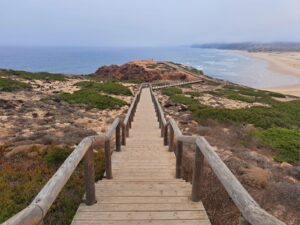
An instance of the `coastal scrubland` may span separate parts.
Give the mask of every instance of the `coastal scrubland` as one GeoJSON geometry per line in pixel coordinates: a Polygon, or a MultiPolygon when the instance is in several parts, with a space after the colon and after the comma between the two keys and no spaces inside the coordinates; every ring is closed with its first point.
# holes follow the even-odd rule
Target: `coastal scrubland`
{"type": "MultiPolygon", "coordinates": [[[[139,83],[151,80],[153,84],[165,84],[175,80],[202,79],[200,83],[162,89],[157,93],[167,117],[173,117],[184,134],[204,136],[231,170],[260,205],[269,212],[290,225],[299,224],[300,194],[300,137],[300,97],[269,91],[259,90],[208,77],[196,69],[171,62],[156,62],[151,60],[132,62],[119,67],[113,66],[101,67],[95,74],[88,76],[67,76],[60,74],[53,75],[10,70],[0,70],[0,189],[5,190],[0,197],[0,222],[4,221],[30,203],[34,197],[74,148],[84,137],[106,131],[108,127],[116,116],[124,116],[139,83]],[[146,74],[141,81],[137,79],[145,70],[146,74]],[[169,76],[175,71],[175,76],[169,76]]],[[[202,200],[213,225],[231,225],[238,224],[240,214],[207,164],[205,166],[202,200]]],[[[82,173],[81,163],[46,217],[45,224],[69,224],[83,196],[82,173]]],[[[193,168],[194,146],[186,145],[184,149],[182,175],[187,181],[191,181],[193,168]]],[[[95,150],[96,179],[102,179],[104,160],[102,146],[95,150]]]]}
{"type": "MultiPolygon", "coordinates": [[[[101,79],[84,76],[68,76],[61,74],[38,73],[10,70],[0,70],[0,130],[1,134],[0,141],[0,223],[4,221],[27,206],[69,155],[75,147],[84,137],[106,131],[115,117],[124,115],[126,111],[137,86],[134,82],[121,83],[111,79],[101,79]]],[[[83,201],[84,188],[83,179],[83,163],[80,164],[44,219],[45,224],[70,224],[79,204],[83,201]]],[[[94,155],[96,175],[96,180],[102,179],[105,164],[102,145],[98,149],[94,149],[94,155]]]]}
{"type": "MultiPolygon", "coordinates": [[[[299,208],[300,180],[300,101],[298,97],[274,92],[255,89],[220,80],[209,80],[204,76],[202,83],[162,89],[159,93],[159,99],[168,117],[173,117],[177,122],[183,133],[190,135],[201,135],[205,137],[232,171],[261,206],[271,213],[290,225],[300,224],[298,213],[299,208]]],[[[240,214],[234,204],[230,201],[226,192],[206,163],[202,199],[213,225],[227,225],[238,224],[240,214]]],[[[184,153],[183,176],[187,181],[191,181],[194,152],[194,147],[186,145],[184,153]]]]}

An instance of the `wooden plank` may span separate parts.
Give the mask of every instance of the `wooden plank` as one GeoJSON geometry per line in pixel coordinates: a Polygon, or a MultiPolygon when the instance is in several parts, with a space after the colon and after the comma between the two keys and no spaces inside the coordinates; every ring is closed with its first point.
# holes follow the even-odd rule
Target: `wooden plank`
{"type": "Polygon", "coordinates": [[[113,196],[120,197],[118,196],[131,197],[135,197],[133,196],[139,197],[143,197],[141,196],[148,197],[154,197],[158,196],[163,197],[167,197],[180,196],[185,197],[183,196],[189,197],[191,194],[191,190],[185,190],[181,189],[177,190],[171,189],[173,190],[119,190],[103,189],[103,190],[99,192],[99,190],[96,194],[97,199],[98,199],[103,196],[110,197],[108,196],[115,197],[113,196]]]}
{"type": "Polygon", "coordinates": [[[173,211],[159,212],[155,211],[151,212],[81,212],[78,214],[76,214],[74,219],[77,220],[95,221],[100,220],[102,221],[107,220],[121,221],[126,220],[151,220],[149,219],[156,220],[185,220],[183,219],[200,220],[207,219],[207,215],[206,215],[205,211],[200,210],[196,211],[195,210],[191,211],[181,211],[171,212],[173,211]]]}
{"type": "Polygon", "coordinates": [[[138,212],[153,211],[180,211],[185,210],[192,211],[197,210],[195,211],[205,210],[202,204],[186,202],[187,203],[163,203],[157,204],[153,203],[139,204],[135,203],[127,204],[129,203],[122,204],[118,203],[112,204],[98,204],[92,207],[81,204],[79,209],[78,212],[125,212],[134,211],[138,212]]]}
{"type": "Polygon", "coordinates": [[[79,220],[72,222],[72,225],[211,225],[209,221],[207,220],[142,220],[134,221],[130,220],[118,221],[84,221],[80,222],[79,220]]]}
{"type": "Polygon", "coordinates": [[[120,197],[106,197],[104,196],[98,199],[97,198],[98,204],[105,203],[119,203],[117,204],[124,203],[142,203],[140,204],[147,203],[182,203],[190,201],[189,198],[190,197],[179,196],[167,197],[161,198],[163,197],[150,197],[152,196],[146,197],[120,197]]]}
{"type": "Polygon", "coordinates": [[[191,187],[183,184],[176,184],[176,187],[175,186],[174,184],[166,185],[147,185],[141,184],[139,185],[135,184],[127,185],[116,184],[112,185],[106,185],[96,186],[96,191],[99,192],[100,192],[106,189],[113,190],[134,190],[132,191],[141,190],[145,191],[154,190],[169,190],[174,188],[180,188],[180,190],[191,191],[191,187]]]}

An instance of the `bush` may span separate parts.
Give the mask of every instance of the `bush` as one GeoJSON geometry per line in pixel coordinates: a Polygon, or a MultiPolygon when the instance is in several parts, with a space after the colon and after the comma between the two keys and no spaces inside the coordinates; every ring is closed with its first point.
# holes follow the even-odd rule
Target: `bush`
{"type": "Polygon", "coordinates": [[[175,95],[170,98],[173,102],[187,105],[196,119],[214,119],[221,122],[253,124],[257,127],[264,129],[259,131],[257,134],[261,139],[263,144],[270,146],[277,152],[275,159],[279,161],[286,161],[292,163],[300,163],[300,101],[280,102],[273,102],[272,106],[268,107],[255,107],[243,109],[214,108],[210,106],[202,105],[192,98],[181,95],[175,95]]]}
{"type": "Polygon", "coordinates": [[[178,94],[182,94],[182,90],[180,88],[174,87],[166,87],[168,88],[163,88],[162,90],[162,94],[166,95],[171,96],[178,94]]]}
{"type": "Polygon", "coordinates": [[[13,75],[18,76],[25,79],[36,80],[51,80],[64,81],[66,77],[65,75],[61,74],[57,74],[45,72],[30,72],[15,70],[0,70],[0,76],[9,76],[13,75]]]}
{"type": "MultiPolygon", "coordinates": [[[[49,148],[44,156],[38,156],[35,158],[33,163],[22,156],[22,157],[14,159],[13,163],[9,162],[1,162],[0,167],[0,188],[1,192],[0,199],[0,224],[29,205],[34,198],[46,183],[57,170],[61,164],[57,162],[61,160],[68,155],[60,156],[58,161],[54,160],[55,163],[42,163],[49,159],[49,155],[53,155],[50,158],[58,153],[51,154],[51,151],[59,152],[57,148],[49,148]]],[[[76,212],[79,205],[82,201],[84,191],[83,168],[83,164],[80,163],[52,206],[48,212],[44,220],[44,224],[55,224],[66,225],[70,224],[76,212]]],[[[102,178],[105,163],[103,151],[96,151],[94,155],[95,175],[96,181],[102,178]]],[[[71,153],[71,149],[66,148],[61,150],[69,154],[71,153]]]]}
{"type": "Polygon", "coordinates": [[[67,148],[61,148],[57,147],[55,148],[49,150],[51,151],[48,151],[45,157],[45,161],[50,165],[58,165],[63,163],[67,157],[71,154],[72,150],[73,149],[67,148]]]}
{"type": "Polygon", "coordinates": [[[121,100],[106,95],[102,95],[95,92],[89,89],[85,89],[74,92],[73,94],[65,93],[58,95],[58,98],[67,102],[71,104],[82,104],[100,109],[117,109],[125,105],[127,105],[127,103],[121,100]]]}
{"type": "Polygon", "coordinates": [[[298,130],[282,128],[270,128],[270,129],[258,131],[256,135],[261,138],[263,144],[272,147],[277,153],[277,157],[276,155],[275,160],[282,162],[285,161],[291,163],[299,163],[300,161],[300,131],[298,130]]]}
{"type": "Polygon", "coordinates": [[[132,94],[129,88],[124,86],[121,84],[113,82],[108,82],[100,83],[88,81],[83,81],[76,84],[76,86],[78,86],[84,89],[88,89],[97,92],[102,92],[110,94],[118,95],[122,95],[131,96],[132,94]]]}
{"type": "Polygon", "coordinates": [[[204,93],[202,92],[190,91],[185,92],[186,95],[191,95],[193,97],[198,97],[203,96],[204,93]]]}
{"type": "Polygon", "coordinates": [[[198,103],[198,101],[192,98],[181,95],[175,95],[170,98],[173,102],[187,105],[192,112],[195,117],[199,119],[215,119],[222,122],[229,122],[244,123],[253,124],[258,127],[264,128],[265,129],[273,127],[291,128],[296,129],[300,129],[300,101],[280,102],[273,102],[273,105],[270,107],[254,107],[243,109],[235,109],[215,108],[198,103]]]}
{"type": "Polygon", "coordinates": [[[11,92],[21,90],[31,89],[31,85],[29,84],[28,84],[14,80],[4,78],[0,78],[0,91],[11,92]]]}

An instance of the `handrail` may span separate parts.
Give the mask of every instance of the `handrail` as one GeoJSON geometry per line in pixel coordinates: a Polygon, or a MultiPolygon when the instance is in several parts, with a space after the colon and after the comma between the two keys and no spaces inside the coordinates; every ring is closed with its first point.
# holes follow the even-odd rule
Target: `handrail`
{"type": "Polygon", "coordinates": [[[111,139],[115,131],[116,133],[116,151],[121,151],[121,126],[122,128],[122,144],[126,145],[126,135],[129,136],[129,129],[135,113],[137,104],[140,98],[141,92],[144,85],[142,84],[139,89],[134,98],[123,122],[118,118],[115,119],[110,127],[105,134],[101,134],[84,138],[67,158],[64,162],[46,184],[31,203],[31,204],[24,209],[7,220],[1,225],[36,225],[41,224],[48,211],[67,182],[77,167],[80,161],[84,158],[84,175],[86,195],[85,196],[85,203],[90,206],[96,202],[95,189],[95,175],[93,157],[93,149],[96,148],[105,142],[105,162],[106,179],[112,179],[111,156],[112,153],[110,147],[111,139]]]}
{"type": "Polygon", "coordinates": [[[151,88],[154,90],[155,90],[168,87],[179,86],[183,85],[192,84],[196,83],[203,82],[203,79],[197,79],[199,80],[189,81],[182,81],[174,82],[170,84],[158,85],[151,88]]]}
{"type": "Polygon", "coordinates": [[[225,164],[205,138],[200,136],[190,136],[184,135],[183,136],[174,119],[171,118],[168,122],[164,119],[164,114],[158,100],[153,91],[151,84],[150,85],[150,91],[155,107],[160,126],[164,139],[164,143],[165,145],[169,144],[169,150],[174,152],[176,156],[176,178],[181,178],[181,167],[182,161],[183,143],[195,144],[196,148],[192,184],[192,201],[200,201],[200,192],[203,176],[204,159],[205,159],[237,207],[242,215],[241,224],[262,225],[284,225],[286,224],[270,214],[260,207],[225,164]],[[168,137],[168,127],[170,131],[168,137]],[[176,140],[176,143],[174,147],[174,140],[176,140]]]}

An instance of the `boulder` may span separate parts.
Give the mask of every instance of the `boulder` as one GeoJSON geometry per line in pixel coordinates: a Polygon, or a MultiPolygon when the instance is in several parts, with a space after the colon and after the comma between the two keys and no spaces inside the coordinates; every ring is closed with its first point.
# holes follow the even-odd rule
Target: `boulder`
{"type": "Polygon", "coordinates": [[[6,159],[7,158],[11,158],[17,154],[22,153],[24,153],[29,154],[30,152],[38,150],[45,149],[47,146],[39,144],[28,144],[26,145],[22,145],[11,148],[10,151],[5,154],[6,159]]]}

